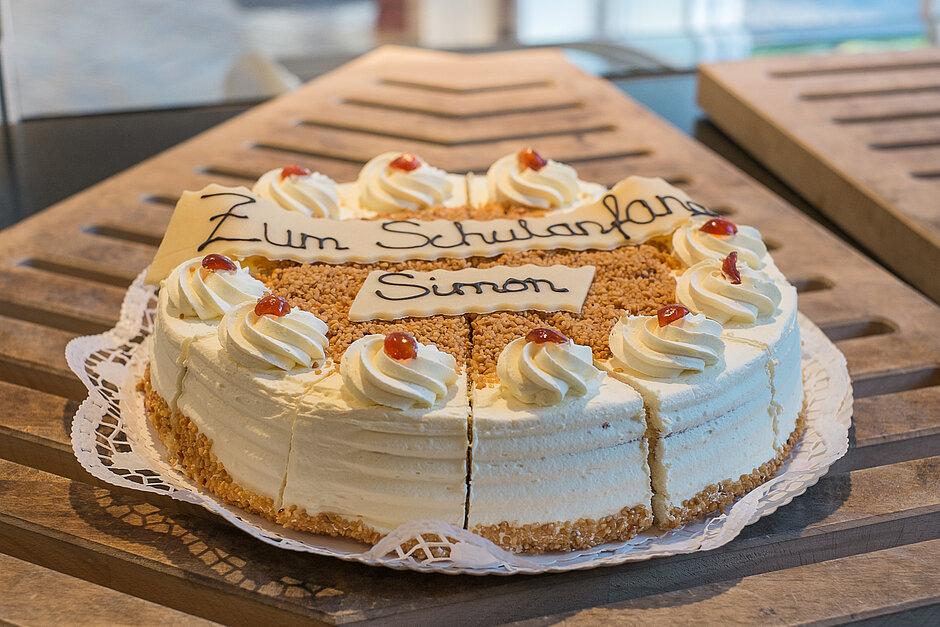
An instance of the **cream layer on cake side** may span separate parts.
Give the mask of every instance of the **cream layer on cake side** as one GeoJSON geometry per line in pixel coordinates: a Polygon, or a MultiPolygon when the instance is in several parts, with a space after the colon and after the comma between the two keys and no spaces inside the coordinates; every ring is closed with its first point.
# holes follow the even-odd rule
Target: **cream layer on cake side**
{"type": "Polygon", "coordinates": [[[153,334],[149,345],[150,369],[150,377],[154,389],[167,403],[171,410],[175,410],[181,389],[187,355],[192,341],[212,336],[217,333],[217,322],[201,320],[197,318],[182,318],[172,315],[168,309],[168,297],[167,290],[161,290],[154,320],[153,334]]]}
{"type": "Polygon", "coordinates": [[[308,516],[326,513],[360,521],[383,535],[405,522],[415,519],[432,519],[463,527],[465,518],[469,404],[466,375],[460,375],[439,406],[404,410],[362,402],[347,391],[339,374],[334,372],[314,386],[301,402],[295,423],[283,502],[285,509],[294,506],[308,516]]]}
{"type": "Polygon", "coordinates": [[[218,337],[214,335],[195,342],[190,346],[178,406],[180,413],[189,419],[212,443],[212,451],[224,465],[234,481],[244,488],[272,500],[279,509],[284,486],[294,420],[301,400],[309,391],[312,385],[326,375],[322,369],[308,369],[286,376],[252,370],[229,358],[222,349],[218,337]]]}
{"type": "Polygon", "coordinates": [[[649,467],[642,398],[632,389],[607,377],[594,395],[569,398],[556,405],[542,406],[523,403],[504,393],[500,387],[474,388],[468,528],[510,550],[567,550],[584,547],[584,542],[598,543],[628,539],[651,524],[649,467]]]}
{"type": "Polygon", "coordinates": [[[774,441],[774,422],[771,410],[771,386],[762,351],[751,346],[726,343],[724,353],[715,364],[701,371],[674,378],[655,378],[617,370],[616,359],[606,364],[613,377],[630,385],[642,395],[646,407],[648,424],[653,437],[649,462],[653,488],[653,508],[658,526],[670,526],[671,518],[667,512],[695,496],[705,487],[747,474],[775,456],[774,441]]]}

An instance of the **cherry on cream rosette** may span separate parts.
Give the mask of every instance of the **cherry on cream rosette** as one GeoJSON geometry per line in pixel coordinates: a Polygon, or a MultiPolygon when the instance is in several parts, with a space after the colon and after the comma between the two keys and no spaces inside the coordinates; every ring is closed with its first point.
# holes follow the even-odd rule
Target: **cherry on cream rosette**
{"type": "Polygon", "coordinates": [[[201,320],[212,320],[220,318],[235,305],[247,301],[253,301],[268,292],[262,283],[250,275],[247,268],[242,268],[238,262],[218,254],[211,254],[201,258],[193,258],[176,267],[164,281],[161,289],[166,291],[168,313],[175,316],[181,315],[185,318],[197,317],[201,320]]]}
{"type": "Polygon", "coordinates": [[[614,325],[609,337],[609,345],[613,357],[609,365],[640,376],[655,378],[675,378],[686,373],[700,372],[717,363],[726,348],[721,338],[722,325],[699,314],[691,314],[688,309],[679,305],[671,305],[659,309],[656,316],[643,316],[625,315],[614,325]]]}
{"type": "Polygon", "coordinates": [[[252,192],[256,195],[273,201],[286,210],[295,211],[316,218],[340,219],[340,201],[337,191],[337,184],[329,177],[318,172],[313,172],[296,164],[279,169],[271,170],[262,175],[252,188],[252,192]]]}
{"type": "Polygon", "coordinates": [[[675,254],[689,267],[706,260],[722,260],[733,251],[737,251],[739,260],[755,270],[763,268],[767,249],[758,230],[747,225],[737,225],[729,220],[723,218],[703,216],[693,216],[688,223],[680,227],[673,233],[672,244],[675,254]]]}
{"type": "Polygon", "coordinates": [[[723,325],[729,324],[750,325],[759,319],[773,316],[782,298],[781,290],[773,279],[762,271],[751,269],[747,264],[739,264],[737,252],[732,250],[723,260],[704,260],[685,270],[677,281],[676,293],[679,301],[693,312],[701,313],[723,325]]]}
{"type": "Polygon", "coordinates": [[[543,157],[533,149],[527,148],[518,152],[501,157],[491,165],[486,176],[489,201],[537,209],[550,210],[569,208],[576,204],[580,198],[581,190],[581,183],[574,168],[565,164],[543,157]]]}
{"type": "Polygon", "coordinates": [[[349,346],[341,359],[340,372],[344,384],[353,397],[365,404],[386,406],[402,410],[417,408],[429,408],[442,404],[457,381],[456,361],[454,357],[432,345],[425,345],[418,342],[408,333],[394,332],[387,335],[374,334],[358,339],[349,346]]]}
{"type": "Polygon", "coordinates": [[[234,308],[223,317],[218,330],[219,342],[233,360],[254,371],[277,369],[287,371],[299,368],[312,368],[323,364],[326,360],[328,326],[314,314],[297,308],[292,308],[284,298],[271,293],[255,302],[246,302],[234,308]]]}
{"type": "Polygon", "coordinates": [[[360,172],[358,179],[359,202],[362,208],[378,212],[396,212],[404,210],[414,211],[433,206],[446,204],[454,194],[453,184],[447,172],[428,164],[415,154],[390,152],[376,156],[365,164],[360,172]]]}
{"type": "Polygon", "coordinates": [[[567,397],[578,397],[596,391],[605,374],[594,366],[591,347],[576,344],[555,329],[547,328],[537,328],[507,344],[497,359],[497,373],[504,390],[513,397],[525,403],[547,406],[559,404],[567,397]]]}

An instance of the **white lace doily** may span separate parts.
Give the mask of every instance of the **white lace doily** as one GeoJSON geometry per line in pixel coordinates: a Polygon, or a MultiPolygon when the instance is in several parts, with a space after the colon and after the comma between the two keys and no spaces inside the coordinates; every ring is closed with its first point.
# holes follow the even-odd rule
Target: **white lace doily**
{"type": "Polygon", "coordinates": [[[504,574],[555,572],[588,568],[717,548],[735,538],[743,527],[775,511],[816,483],[834,461],[847,453],[853,396],[844,357],[813,323],[801,315],[799,319],[803,344],[803,368],[807,405],[806,433],[775,477],[735,502],[725,513],[664,533],[644,533],[626,542],[611,543],[578,552],[515,556],[469,531],[436,521],[414,521],[398,527],[372,548],[350,539],[321,536],[287,529],[222,502],[168,465],[165,449],[144,415],[143,393],[135,388],[143,372],[156,301],[153,288],[143,284],[143,272],[128,290],[117,326],[104,334],[77,338],[68,344],[66,355],[69,365],[90,391],[75,415],[71,433],[74,452],[84,468],[99,479],[116,486],[159,493],[204,507],[260,540],[279,547],[397,569],[458,574],[504,574]]]}

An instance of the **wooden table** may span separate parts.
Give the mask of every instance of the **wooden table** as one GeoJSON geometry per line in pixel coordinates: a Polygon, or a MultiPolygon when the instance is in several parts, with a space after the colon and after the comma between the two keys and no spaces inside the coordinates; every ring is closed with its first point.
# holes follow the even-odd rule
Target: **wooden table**
{"type": "Polygon", "coordinates": [[[940,369],[939,308],[704,148],[679,133],[602,81],[583,75],[554,51],[526,51],[470,57],[385,47],[288,95],[265,104],[0,233],[0,583],[0,620],[39,624],[73,620],[180,624],[208,619],[227,623],[298,622],[464,623],[645,622],[832,622],[888,616],[937,622],[940,554],[940,369]],[[275,549],[256,541],[203,511],[156,496],[110,489],[90,478],[73,458],[67,434],[72,414],[86,393],[64,364],[63,346],[76,335],[100,332],[114,325],[125,285],[150,261],[179,192],[211,182],[246,184],[267,169],[294,162],[350,181],[367,158],[385,150],[413,151],[449,171],[478,170],[525,143],[577,167],[584,178],[610,183],[632,173],[664,176],[707,205],[763,230],[781,268],[801,290],[800,309],[825,330],[847,356],[857,395],[850,451],[817,485],[719,550],[577,573],[510,577],[431,576],[373,568],[275,549]]]}
{"type": "Polygon", "coordinates": [[[702,66],[698,99],[710,118],[735,140],[892,269],[936,301],[940,302],[940,175],[940,47],[912,51],[816,57],[764,58],[702,66]]]}

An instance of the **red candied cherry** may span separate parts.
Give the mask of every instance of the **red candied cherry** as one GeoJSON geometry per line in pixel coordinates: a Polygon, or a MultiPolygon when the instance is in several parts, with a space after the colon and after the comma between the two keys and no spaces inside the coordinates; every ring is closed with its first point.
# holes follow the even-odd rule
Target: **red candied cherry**
{"type": "Polygon", "coordinates": [[[259,299],[254,309],[255,314],[259,316],[268,315],[279,317],[283,316],[289,313],[291,309],[289,302],[284,297],[269,293],[259,299]]]}
{"type": "Polygon", "coordinates": [[[700,231],[715,235],[724,235],[728,236],[736,234],[738,230],[735,224],[729,220],[717,217],[708,220],[700,227],[700,231]]]}
{"type": "Polygon", "coordinates": [[[722,271],[726,278],[733,284],[741,284],[741,278],[740,273],[737,267],[737,251],[731,251],[722,263],[722,271]]]}
{"type": "Polygon", "coordinates": [[[540,327],[530,331],[525,337],[525,342],[533,342],[538,344],[547,343],[563,344],[568,342],[568,338],[558,331],[552,328],[544,327],[540,327]]]}
{"type": "Polygon", "coordinates": [[[416,359],[418,346],[416,339],[409,333],[396,331],[388,334],[384,341],[384,350],[387,355],[393,359],[400,360],[416,359]]]}
{"type": "Polygon", "coordinates": [[[238,269],[235,263],[226,256],[218,254],[209,254],[203,258],[201,264],[203,268],[209,271],[216,271],[220,270],[231,271],[235,271],[238,269]]]}
{"type": "Polygon", "coordinates": [[[675,321],[684,318],[691,311],[682,305],[674,304],[660,308],[657,313],[659,327],[663,327],[675,321]]]}
{"type": "Polygon", "coordinates": [[[518,163],[524,168],[528,168],[536,172],[542,169],[549,162],[532,148],[526,148],[518,152],[517,157],[518,163]]]}
{"type": "Polygon", "coordinates": [[[281,171],[280,175],[280,179],[282,180],[290,176],[308,176],[312,173],[310,170],[301,166],[295,164],[284,167],[281,171]]]}
{"type": "Polygon", "coordinates": [[[404,153],[392,161],[389,166],[393,168],[408,172],[415,170],[421,166],[421,160],[413,154],[409,153],[404,153]]]}

